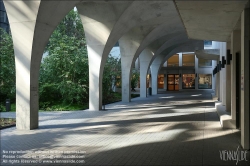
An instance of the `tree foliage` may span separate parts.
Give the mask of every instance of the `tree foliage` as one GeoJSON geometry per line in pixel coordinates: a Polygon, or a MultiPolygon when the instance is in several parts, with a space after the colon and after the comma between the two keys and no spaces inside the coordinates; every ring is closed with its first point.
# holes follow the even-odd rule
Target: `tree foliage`
{"type": "Polygon", "coordinates": [[[112,57],[111,54],[108,58],[104,68],[102,83],[103,87],[102,94],[103,92],[103,102],[104,104],[110,102],[114,96],[113,90],[116,85],[117,82],[120,81],[119,79],[121,75],[121,62],[120,58],[118,58],[112,57]]]}
{"type": "MultiPolygon", "coordinates": [[[[83,27],[81,21],[77,12],[73,10],[70,11],[53,32],[45,49],[45,56],[43,57],[40,69],[39,86],[40,109],[50,110],[56,108],[52,107],[58,103],[70,104],[88,105],[89,95],[89,80],[88,59],[86,43],[83,27]]],[[[15,66],[13,45],[11,35],[1,30],[1,39],[0,44],[1,48],[0,53],[1,58],[0,75],[0,99],[4,99],[1,102],[7,98],[15,99],[15,66]]],[[[103,102],[106,103],[110,101],[114,97],[113,88],[121,76],[121,64],[120,59],[109,56],[105,65],[103,75],[103,102]]]]}
{"type": "Polygon", "coordinates": [[[62,101],[69,104],[74,103],[83,104],[88,102],[88,62],[86,44],[83,27],[80,19],[77,13],[73,9],[61,22],[50,37],[48,45],[45,50],[48,55],[43,59],[40,70],[40,99],[41,103],[40,106],[44,106],[42,102],[52,102],[51,105],[54,102],[62,101]]]}
{"type": "Polygon", "coordinates": [[[0,42],[0,87],[0,102],[2,103],[8,98],[12,100],[12,102],[15,98],[15,92],[16,94],[15,87],[16,80],[15,77],[15,62],[13,44],[11,35],[6,32],[1,28],[0,29],[0,37],[1,35],[0,42]]]}
{"type": "MultiPolygon", "coordinates": [[[[40,71],[40,99],[41,103],[40,106],[45,108],[48,106],[60,101],[71,104],[73,103],[82,104],[88,104],[89,96],[89,84],[88,61],[86,44],[83,27],[80,19],[77,12],[72,10],[61,22],[53,33],[46,48],[46,52],[49,55],[43,60],[40,71]]],[[[104,103],[111,100],[113,97],[112,89],[115,84],[117,76],[120,75],[120,60],[116,58],[109,56],[105,65],[103,75],[103,101],[104,103]]]]}
{"type": "Polygon", "coordinates": [[[133,89],[137,87],[139,80],[140,74],[138,70],[134,68],[135,69],[132,69],[131,84],[131,88],[133,89]]]}

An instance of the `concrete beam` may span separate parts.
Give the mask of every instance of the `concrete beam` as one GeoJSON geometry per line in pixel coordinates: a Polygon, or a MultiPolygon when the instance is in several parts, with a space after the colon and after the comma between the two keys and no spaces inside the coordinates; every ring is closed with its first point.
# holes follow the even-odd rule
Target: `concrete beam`
{"type": "Polygon", "coordinates": [[[195,54],[197,57],[198,58],[212,60],[217,60],[219,59],[220,51],[219,49],[207,49],[205,50],[197,50],[196,49],[195,54]]]}

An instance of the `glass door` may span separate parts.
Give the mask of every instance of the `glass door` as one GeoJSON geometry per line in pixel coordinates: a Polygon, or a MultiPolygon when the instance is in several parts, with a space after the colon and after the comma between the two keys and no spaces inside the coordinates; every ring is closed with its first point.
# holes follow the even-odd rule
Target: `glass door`
{"type": "Polygon", "coordinates": [[[175,74],[169,74],[168,77],[168,83],[167,81],[168,85],[167,88],[170,92],[171,91],[179,90],[179,75],[175,74]]]}

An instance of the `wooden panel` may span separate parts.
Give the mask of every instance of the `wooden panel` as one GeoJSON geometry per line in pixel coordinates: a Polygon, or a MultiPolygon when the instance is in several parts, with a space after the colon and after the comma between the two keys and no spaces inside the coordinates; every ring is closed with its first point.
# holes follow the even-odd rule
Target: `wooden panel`
{"type": "Polygon", "coordinates": [[[168,85],[168,90],[171,91],[175,90],[174,87],[174,85],[168,85]]]}

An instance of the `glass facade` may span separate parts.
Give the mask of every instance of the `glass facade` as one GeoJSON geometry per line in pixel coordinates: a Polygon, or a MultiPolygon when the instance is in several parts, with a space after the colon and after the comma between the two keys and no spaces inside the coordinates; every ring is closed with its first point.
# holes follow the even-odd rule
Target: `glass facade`
{"type": "Polygon", "coordinates": [[[167,61],[167,67],[170,67],[179,66],[179,54],[178,54],[171,56],[167,61]]]}
{"type": "Polygon", "coordinates": [[[181,89],[212,89],[212,73],[212,68],[213,64],[211,63],[214,61],[200,58],[196,61],[195,53],[191,52],[184,52],[180,54],[182,57],[179,62],[179,54],[176,54],[175,54],[166,61],[167,65],[166,64],[167,68],[164,68],[164,64],[162,70],[161,68],[161,73],[167,73],[165,77],[168,77],[164,79],[164,75],[158,75],[158,88],[165,88],[169,91],[175,91],[181,89]],[[208,74],[199,74],[201,73],[210,73],[208,74]],[[195,68],[196,64],[198,67],[198,69],[195,68]],[[167,79],[167,82],[165,82],[165,79],[167,79]],[[166,84],[164,87],[164,83],[166,84]]]}
{"type": "Polygon", "coordinates": [[[182,59],[182,66],[195,66],[195,55],[193,54],[183,54],[182,59]]]}
{"type": "Polygon", "coordinates": [[[212,74],[199,74],[199,79],[198,88],[201,89],[212,89],[212,74]]]}
{"type": "Polygon", "coordinates": [[[199,58],[198,61],[198,66],[201,67],[212,67],[212,60],[203,59],[199,58]]]}
{"type": "Polygon", "coordinates": [[[195,74],[183,74],[182,77],[183,77],[182,80],[182,89],[195,89],[195,74]]]}
{"type": "Polygon", "coordinates": [[[9,29],[9,24],[5,8],[2,0],[0,0],[0,27],[2,28],[7,32],[9,32],[10,28],[9,29]]]}

